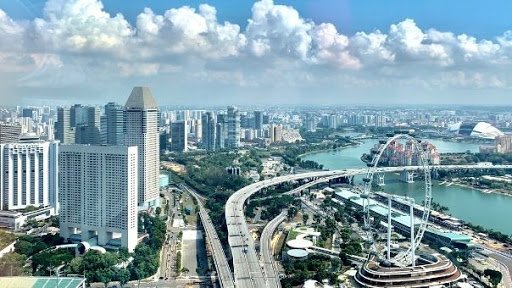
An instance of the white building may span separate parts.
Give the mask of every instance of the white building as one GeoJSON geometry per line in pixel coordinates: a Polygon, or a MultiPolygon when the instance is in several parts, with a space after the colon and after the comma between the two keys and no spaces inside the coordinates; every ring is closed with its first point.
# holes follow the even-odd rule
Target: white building
{"type": "Polygon", "coordinates": [[[29,206],[40,207],[52,207],[51,214],[53,215],[58,212],[58,158],[59,142],[53,142],[36,141],[21,142],[6,144],[0,144],[0,210],[11,210],[24,209],[29,206]]]}
{"type": "Polygon", "coordinates": [[[125,247],[132,252],[137,244],[137,219],[138,167],[138,147],[112,146],[62,145],[60,151],[59,157],[60,171],[59,183],[60,187],[60,235],[71,242],[78,241],[86,241],[96,237],[98,245],[109,247],[125,247]],[[120,234],[120,238],[114,237],[120,234]]]}
{"type": "Polygon", "coordinates": [[[158,185],[159,181],[159,133],[157,124],[158,118],[158,106],[149,88],[147,87],[134,87],[125,106],[125,146],[138,146],[138,167],[139,171],[138,175],[139,179],[138,188],[138,205],[146,207],[158,205],[159,191],[158,185]]]}

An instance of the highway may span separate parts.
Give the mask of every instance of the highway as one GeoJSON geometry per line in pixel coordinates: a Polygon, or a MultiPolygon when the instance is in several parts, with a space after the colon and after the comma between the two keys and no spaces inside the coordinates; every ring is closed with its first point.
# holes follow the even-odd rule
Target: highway
{"type": "Polygon", "coordinates": [[[263,263],[264,274],[266,277],[267,287],[281,287],[280,280],[275,263],[273,256],[273,251],[271,243],[272,237],[274,233],[277,228],[287,217],[287,213],[288,212],[284,211],[273,219],[267,224],[262,232],[260,239],[260,248],[261,260],[263,263]]]}
{"type": "MultiPolygon", "coordinates": [[[[225,205],[225,214],[228,231],[228,240],[233,260],[234,276],[235,286],[244,288],[251,287],[257,288],[264,287],[268,287],[263,267],[264,265],[259,262],[257,254],[255,250],[254,241],[249,232],[244,213],[244,204],[251,196],[259,191],[263,188],[273,186],[280,183],[304,179],[318,180],[315,178],[324,178],[321,182],[326,182],[330,179],[341,177],[349,177],[357,175],[366,174],[368,170],[367,168],[360,168],[358,169],[350,169],[326,171],[319,171],[297,174],[293,174],[277,177],[257,182],[242,188],[230,196],[225,205]]],[[[512,169],[512,165],[499,165],[478,164],[474,165],[443,165],[429,166],[434,170],[484,169],[512,169]]],[[[416,171],[424,168],[421,166],[405,166],[403,167],[383,167],[375,169],[375,173],[385,173],[407,171],[416,171]]]]}
{"type": "Polygon", "coordinates": [[[217,278],[219,279],[219,283],[220,287],[235,288],[232,274],[225,254],[222,245],[218,236],[215,228],[205,208],[201,201],[203,197],[186,185],[183,184],[179,186],[184,190],[189,193],[197,200],[197,204],[199,208],[199,213],[205,232],[207,241],[210,245],[217,274],[217,278]]]}

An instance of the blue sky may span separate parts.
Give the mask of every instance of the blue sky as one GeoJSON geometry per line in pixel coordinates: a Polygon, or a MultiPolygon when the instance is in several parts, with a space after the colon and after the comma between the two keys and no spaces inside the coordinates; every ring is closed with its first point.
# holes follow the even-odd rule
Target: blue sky
{"type": "MultiPolygon", "coordinates": [[[[323,0],[289,0],[287,1],[275,1],[276,4],[291,5],[300,12],[303,17],[311,19],[317,22],[329,22],[335,24],[342,33],[352,34],[359,31],[370,31],[375,29],[386,30],[391,23],[395,23],[407,18],[414,19],[419,26],[460,33],[468,33],[479,38],[492,38],[512,28],[511,14],[512,8],[512,1],[501,0],[489,2],[477,0],[455,0],[451,1],[441,0],[418,1],[402,0],[371,1],[323,0]]],[[[219,20],[236,23],[244,27],[251,14],[251,7],[255,1],[243,0],[230,1],[164,0],[155,1],[141,0],[133,1],[103,0],[106,11],[112,14],[121,13],[133,23],[137,15],[146,7],[150,7],[156,12],[161,13],[170,8],[174,8],[186,5],[196,7],[204,3],[217,7],[219,20]]],[[[29,19],[35,16],[40,17],[46,0],[0,0],[0,7],[15,19],[29,19]]]]}
{"type": "Polygon", "coordinates": [[[98,103],[107,98],[122,102],[131,86],[141,84],[151,85],[161,104],[225,103],[259,101],[266,103],[309,103],[314,93],[316,102],[323,104],[382,102],[457,103],[462,98],[469,103],[482,103],[482,96],[496,104],[508,104],[511,87],[512,31],[512,1],[493,1],[491,5],[484,1],[407,1],[403,0],[379,1],[302,0],[290,1],[198,1],[32,0],[0,0],[0,62],[3,81],[0,96],[5,102],[54,100],[58,103],[85,99],[98,103]]]}

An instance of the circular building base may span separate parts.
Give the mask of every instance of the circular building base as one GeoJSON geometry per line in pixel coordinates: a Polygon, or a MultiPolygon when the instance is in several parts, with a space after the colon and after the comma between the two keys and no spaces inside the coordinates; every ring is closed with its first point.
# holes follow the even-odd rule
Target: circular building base
{"type": "Polygon", "coordinates": [[[457,282],[461,279],[462,274],[454,264],[447,258],[440,254],[433,254],[428,257],[418,259],[418,264],[414,267],[396,267],[384,264],[386,262],[380,262],[375,258],[370,259],[364,263],[355,276],[355,281],[363,287],[379,288],[382,287],[427,287],[439,285],[444,285],[457,282]]]}

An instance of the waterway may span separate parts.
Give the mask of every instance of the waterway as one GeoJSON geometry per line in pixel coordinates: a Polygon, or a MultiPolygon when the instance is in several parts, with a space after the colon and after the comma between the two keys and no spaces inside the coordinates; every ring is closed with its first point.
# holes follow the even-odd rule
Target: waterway
{"type": "MultiPolygon", "coordinates": [[[[449,208],[449,213],[460,219],[508,234],[512,234],[512,222],[508,222],[512,217],[512,197],[495,193],[485,193],[478,190],[454,185],[450,186],[440,185],[439,181],[434,181],[432,189],[433,201],[441,204],[449,208]]],[[[367,167],[360,159],[361,155],[368,152],[378,141],[374,139],[367,139],[357,146],[348,147],[338,150],[317,152],[308,154],[303,157],[304,160],[312,160],[324,165],[325,168],[332,169],[339,169],[367,167]]],[[[424,199],[424,191],[423,182],[405,183],[398,181],[396,176],[390,175],[386,175],[386,184],[383,191],[399,195],[405,195],[415,198],[418,204],[424,199]]],[[[443,141],[443,140],[434,140],[424,139],[436,145],[440,153],[461,152],[469,151],[474,152],[478,151],[479,145],[475,144],[443,141]]]]}

